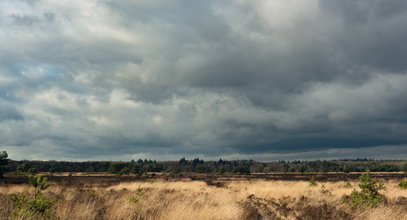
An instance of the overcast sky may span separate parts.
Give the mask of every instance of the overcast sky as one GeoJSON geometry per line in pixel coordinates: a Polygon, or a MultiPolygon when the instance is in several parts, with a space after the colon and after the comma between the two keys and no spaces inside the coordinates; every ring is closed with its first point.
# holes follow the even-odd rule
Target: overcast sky
{"type": "Polygon", "coordinates": [[[406,159],[407,152],[407,1],[402,0],[144,0],[0,0],[0,150],[6,150],[12,159],[81,160],[129,160],[133,158],[148,158],[160,160],[200,157],[206,159],[253,159],[260,160],[337,158],[362,157],[406,159]]]}

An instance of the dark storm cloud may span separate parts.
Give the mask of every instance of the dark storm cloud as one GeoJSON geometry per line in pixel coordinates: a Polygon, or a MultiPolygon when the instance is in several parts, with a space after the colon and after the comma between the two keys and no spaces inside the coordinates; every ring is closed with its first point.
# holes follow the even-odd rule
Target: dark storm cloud
{"type": "Polygon", "coordinates": [[[400,0],[392,0],[388,1],[382,0],[376,1],[360,0],[352,1],[348,0],[344,1],[337,1],[329,0],[327,1],[320,1],[320,5],[326,16],[333,16],[340,20],[338,24],[338,29],[342,31],[335,36],[336,42],[345,52],[347,57],[358,65],[364,65],[384,71],[401,72],[405,72],[407,65],[404,58],[407,54],[407,45],[401,42],[407,37],[407,30],[402,27],[407,17],[407,2],[400,0]]]}
{"type": "Polygon", "coordinates": [[[407,4],[402,0],[312,1],[305,0],[275,1],[157,1],[153,0],[125,1],[42,1],[4,1],[0,2],[0,40],[8,43],[0,44],[0,139],[13,158],[40,159],[126,159],[133,157],[146,157],[160,159],[175,159],[182,156],[270,159],[327,158],[361,155],[362,149],[372,149],[372,155],[379,158],[396,156],[396,151],[406,145],[407,122],[405,96],[407,92],[406,39],[407,4]]]}

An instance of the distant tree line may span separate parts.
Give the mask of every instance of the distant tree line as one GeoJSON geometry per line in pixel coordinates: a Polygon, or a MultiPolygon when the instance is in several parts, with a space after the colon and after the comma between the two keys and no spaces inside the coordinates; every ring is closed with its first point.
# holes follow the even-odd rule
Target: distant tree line
{"type": "Polygon", "coordinates": [[[229,160],[207,161],[197,158],[190,160],[182,158],[178,161],[159,161],[143,159],[135,160],[128,162],[92,161],[82,162],[52,161],[32,161],[24,160],[20,161],[8,160],[5,152],[0,157],[8,162],[0,162],[1,167],[0,171],[17,172],[21,173],[26,172],[34,173],[39,172],[107,172],[120,175],[131,174],[141,175],[147,172],[162,172],[181,173],[185,172],[206,173],[215,173],[219,174],[230,173],[241,174],[260,173],[283,172],[364,172],[368,171],[373,172],[384,172],[407,171],[407,161],[389,161],[366,159],[317,160],[313,161],[301,161],[297,160],[293,161],[263,162],[259,162],[251,160],[229,160]]]}

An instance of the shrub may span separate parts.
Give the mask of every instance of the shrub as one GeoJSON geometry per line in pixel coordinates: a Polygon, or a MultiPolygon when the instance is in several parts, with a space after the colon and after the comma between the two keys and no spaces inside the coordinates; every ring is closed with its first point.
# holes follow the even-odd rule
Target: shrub
{"type": "Polygon", "coordinates": [[[243,175],[249,175],[250,173],[250,167],[241,165],[241,166],[236,167],[233,171],[235,173],[243,175]]]}
{"type": "Polygon", "coordinates": [[[124,175],[129,175],[130,173],[130,169],[126,167],[124,168],[122,168],[119,173],[118,175],[121,175],[119,176],[124,175]]]}
{"type": "Polygon", "coordinates": [[[219,175],[220,174],[224,174],[226,172],[224,167],[220,167],[218,170],[219,175]]]}
{"type": "Polygon", "coordinates": [[[29,168],[28,171],[31,175],[34,175],[38,173],[38,170],[35,168],[29,168]]]}
{"type": "Polygon", "coordinates": [[[11,199],[14,203],[15,207],[16,207],[12,213],[11,219],[57,219],[54,212],[51,208],[54,203],[55,199],[51,198],[52,199],[47,199],[41,192],[41,190],[44,190],[50,186],[47,181],[47,178],[40,176],[36,176],[32,175],[28,177],[29,183],[34,187],[34,191],[33,195],[29,195],[27,192],[20,195],[18,194],[13,194],[11,199]]]}
{"type": "Polygon", "coordinates": [[[19,164],[16,169],[16,173],[18,174],[22,174],[26,172],[29,172],[27,171],[31,168],[29,164],[25,163],[21,163],[23,164],[19,164]]]}
{"type": "Polygon", "coordinates": [[[352,184],[350,182],[346,182],[344,186],[344,188],[352,188],[352,184]]]}
{"type": "Polygon", "coordinates": [[[55,169],[53,168],[49,168],[48,171],[49,172],[52,177],[55,172],[55,169]]]}
{"type": "Polygon", "coordinates": [[[401,180],[398,185],[399,185],[400,188],[407,189],[407,180],[401,180]]]}
{"type": "Polygon", "coordinates": [[[41,176],[31,175],[32,176],[28,176],[29,183],[33,186],[34,186],[34,198],[36,198],[37,194],[40,193],[41,190],[44,190],[50,186],[51,185],[47,182],[47,178],[45,178],[41,176]]]}
{"type": "Polygon", "coordinates": [[[317,186],[318,185],[315,177],[314,176],[310,178],[312,179],[309,180],[309,186],[312,187],[317,186]]]}
{"type": "Polygon", "coordinates": [[[1,153],[0,151],[0,178],[2,178],[4,173],[6,170],[6,164],[7,166],[9,162],[8,158],[7,160],[8,155],[6,151],[2,151],[1,153]]]}
{"type": "Polygon", "coordinates": [[[55,215],[51,208],[55,200],[53,199],[48,199],[40,192],[36,194],[35,198],[27,194],[20,194],[22,195],[13,194],[11,198],[16,208],[13,211],[11,215],[11,219],[55,219],[55,215]]]}
{"type": "Polygon", "coordinates": [[[384,200],[382,195],[380,195],[379,191],[385,189],[384,183],[382,182],[377,181],[370,177],[368,173],[365,173],[360,176],[359,181],[360,179],[360,183],[359,185],[360,191],[353,190],[351,196],[345,197],[343,198],[343,202],[344,202],[354,208],[365,207],[371,207],[375,206],[384,200]]]}
{"type": "Polygon", "coordinates": [[[135,194],[128,198],[128,201],[131,203],[138,203],[143,199],[144,195],[143,188],[140,186],[139,186],[135,193],[135,194]]]}

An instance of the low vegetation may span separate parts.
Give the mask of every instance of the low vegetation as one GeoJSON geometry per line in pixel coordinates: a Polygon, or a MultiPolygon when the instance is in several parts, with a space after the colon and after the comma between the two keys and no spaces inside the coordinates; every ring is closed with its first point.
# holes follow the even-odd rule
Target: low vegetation
{"type": "Polygon", "coordinates": [[[352,184],[348,181],[344,184],[344,188],[352,188],[352,184]]]}
{"type": "Polygon", "coordinates": [[[312,187],[313,187],[318,185],[316,179],[314,175],[312,178],[311,176],[311,179],[309,181],[309,186],[312,187]]]}
{"type": "Polygon", "coordinates": [[[128,200],[130,203],[134,203],[136,204],[140,202],[143,198],[145,196],[143,190],[143,189],[140,185],[139,188],[137,188],[135,193],[128,198],[128,200]]]}
{"type": "Polygon", "coordinates": [[[22,193],[14,194],[11,195],[11,200],[13,201],[15,208],[12,212],[9,218],[12,219],[55,219],[57,218],[53,210],[51,209],[55,201],[55,198],[46,198],[46,196],[41,192],[46,189],[50,186],[47,181],[47,179],[41,176],[28,176],[29,183],[35,188],[32,194],[29,194],[27,190],[22,193]]]}
{"type": "Polygon", "coordinates": [[[398,182],[392,181],[386,181],[386,190],[382,190],[384,184],[366,174],[361,176],[360,181],[348,181],[354,186],[359,186],[358,190],[353,189],[345,186],[347,181],[339,181],[334,182],[318,181],[319,187],[309,187],[310,181],[277,181],[229,179],[206,181],[194,181],[189,179],[167,180],[163,179],[145,180],[136,180],[108,185],[103,185],[104,178],[97,183],[82,184],[74,179],[70,180],[70,184],[49,183],[44,177],[32,176],[29,184],[0,185],[0,202],[1,206],[0,219],[75,219],[79,220],[98,219],[110,219],[114,220],[125,219],[232,219],[308,219],[312,220],[333,219],[352,219],[361,220],[386,219],[403,220],[407,219],[407,191],[398,186],[398,182]],[[348,204],[341,201],[343,197],[350,199],[348,204]],[[377,198],[381,198],[380,202],[375,202],[377,198]]]}
{"type": "Polygon", "coordinates": [[[328,219],[361,220],[386,219],[403,220],[407,219],[407,181],[400,179],[405,178],[406,173],[348,173],[352,171],[379,170],[395,171],[406,170],[405,162],[401,161],[346,160],[328,161],[284,161],[265,163],[250,160],[238,161],[204,161],[198,158],[191,160],[183,158],[178,161],[159,162],[150,160],[142,160],[127,162],[95,162],[17,161],[9,160],[6,152],[1,152],[0,157],[0,175],[8,171],[0,181],[0,219],[42,219],[75,219],[79,220],[98,219],[120,220],[129,219],[227,219],[265,219],[286,220],[290,219],[317,220],[328,219]],[[381,181],[377,178],[393,179],[381,181]]]}
{"type": "Polygon", "coordinates": [[[407,180],[401,180],[398,185],[399,185],[400,188],[407,189],[407,180]]]}
{"type": "Polygon", "coordinates": [[[6,151],[2,151],[1,153],[0,151],[0,178],[2,178],[4,173],[7,169],[7,167],[5,166],[7,166],[9,162],[8,155],[6,151]]]}
{"type": "Polygon", "coordinates": [[[384,190],[385,186],[383,182],[382,181],[378,181],[370,177],[371,176],[367,173],[360,175],[360,181],[359,185],[360,191],[354,190],[352,192],[351,196],[347,197],[344,197],[343,201],[349,205],[354,208],[367,207],[371,207],[376,206],[384,200],[384,196],[382,196],[379,192],[380,190],[384,190]]]}

